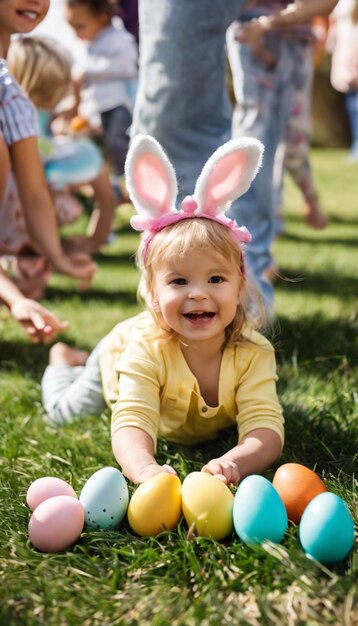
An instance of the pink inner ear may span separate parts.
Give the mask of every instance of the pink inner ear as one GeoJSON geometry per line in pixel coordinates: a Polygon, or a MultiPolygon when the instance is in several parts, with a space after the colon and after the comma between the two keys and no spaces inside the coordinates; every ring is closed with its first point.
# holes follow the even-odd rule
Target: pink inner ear
{"type": "Polygon", "coordinates": [[[209,177],[204,202],[205,212],[211,212],[215,213],[215,210],[218,205],[222,205],[233,199],[234,192],[240,184],[241,173],[245,165],[246,155],[234,153],[226,156],[221,159],[214,168],[209,177]]]}
{"type": "Polygon", "coordinates": [[[134,165],[134,170],[133,177],[137,195],[139,200],[146,204],[150,204],[156,211],[161,213],[167,210],[169,198],[168,179],[168,175],[165,167],[161,161],[153,154],[146,153],[138,157],[134,165]]]}

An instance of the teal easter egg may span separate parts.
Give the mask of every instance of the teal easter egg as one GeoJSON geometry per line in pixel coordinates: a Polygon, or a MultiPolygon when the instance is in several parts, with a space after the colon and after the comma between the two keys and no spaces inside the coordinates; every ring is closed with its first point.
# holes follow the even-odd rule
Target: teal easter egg
{"type": "Polygon", "coordinates": [[[261,544],[263,541],[268,540],[277,543],[281,542],[288,525],[288,521],[286,509],[278,493],[270,481],[263,477],[258,475],[252,475],[245,478],[240,484],[235,495],[233,510],[233,519],[235,531],[243,542],[247,544],[261,544]]]}
{"type": "Polygon", "coordinates": [[[338,496],[330,492],[326,492],[318,495],[308,504],[302,516],[299,528],[299,536],[302,547],[308,556],[322,563],[333,563],[344,559],[348,554],[353,546],[354,540],[354,523],[349,510],[345,502],[338,496]]]}
{"type": "Polygon", "coordinates": [[[125,479],[123,475],[118,469],[111,467],[104,467],[96,472],[88,479],[83,488],[79,498],[84,510],[86,525],[94,528],[113,529],[117,527],[125,516],[128,507],[129,499],[128,487],[125,479]]]}

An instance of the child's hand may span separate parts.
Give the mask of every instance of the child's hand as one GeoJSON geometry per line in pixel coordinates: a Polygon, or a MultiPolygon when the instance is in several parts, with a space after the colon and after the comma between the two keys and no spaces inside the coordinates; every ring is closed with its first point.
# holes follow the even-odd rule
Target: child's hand
{"type": "Polygon", "coordinates": [[[219,458],[217,459],[213,459],[207,464],[203,467],[201,471],[212,474],[214,477],[228,485],[230,484],[237,485],[240,480],[240,474],[239,469],[236,463],[232,461],[228,460],[224,458],[219,458]]]}
{"type": "Polygon", "coordinates": [[[158,474],[163,473],[169,473],[174,475],[178,475],[177,474],[174,469],[170,466],[166,464],[162,466],[156,463],[151,463],[138,472],[136,479],[132,482],[138,483],[142,483],[158,474]]]}
{"type": "Polygon", "coordinates": [[[54,339],[58,333],[68,328],[68,322],[61,322],[55,314],[49,311],[37,302],[27,298],[23,297],[16,300],[11,307],[11,312],[14,318],[22,325],[30,340],[34,343],[46,343],[54,339]]]}
{"type": "Polygon", "coordinates": [[[99,251],[101,245],[98,241],[97,243],[94,238],[84,235],[74,235],[62,240],[62,244],[64,249],[66,253],[72,256],[80,252],[86,254],[91,255],[99,251]]]}
{"type": "Polygon", "coordinates": [[[52,261],[55,269],[59,272],[80,280],[79,289],[85,289],[89,287],[92,281],[94,275],[97,270],[97,266],[86,253],[78,252],[70,255],[62,254],[56,261],[52,261]]]}
{"type": "Polygon", "coordinates": [[[257,19],[253,19],[240,25],[236,31],[235,38],[241,43],[248,44],[251,48],[252,54],[269,68],[273,68],[277,62],[277,58],[270,50],[266,48],[263,42],[263,38],[266,32],[264,20],[257,19]]]}

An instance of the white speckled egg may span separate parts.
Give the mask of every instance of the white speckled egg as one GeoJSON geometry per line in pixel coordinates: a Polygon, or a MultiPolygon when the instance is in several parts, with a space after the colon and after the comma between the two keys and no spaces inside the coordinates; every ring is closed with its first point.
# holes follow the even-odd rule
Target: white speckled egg
{"type": "Polygon", "coordinates": [[[118,526],[124,517],[128,508],[129,496],[127,484],[123,475],[118,469],[111,467],[104,467],[96,472],[88,479],[83,488],[79,498],[84,510],[86,524],[92,528],[114,529],[118,526]]]}

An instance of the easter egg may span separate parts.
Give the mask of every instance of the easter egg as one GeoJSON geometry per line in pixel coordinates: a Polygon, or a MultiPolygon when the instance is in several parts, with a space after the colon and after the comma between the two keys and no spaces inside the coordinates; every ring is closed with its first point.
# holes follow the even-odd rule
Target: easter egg
{"type": "Polygon", "coordinates": [[[264,540],[269,540],[276,543],[280,543],[287,528],[288,522],[286,510],[284,505],[278,493],[269,480],[259,475],[252,475],[245,478],[240,484],[235,495],[233,511],[233,519],[235,530],[242,541],[247,544],[261,544],[264,540]]]}
{"type": "Polygon", "coordinates": [[[88,129],[88,121],[84,118],[80,116],[76,116],[71,119],[70,126],[71,130],[76,132],[88,129]]]}
{"type": "Polygon", "coordinates": [[[82,489],[79,499],[84,509],[85,517],[85,523],[92,528],[113,529],[117,527],[125,516],[128,507],[129,495],[126,481],[122,473],[117,469],[113,467],[104,467],[93,474],[87,481],[82,489]]]}
{"type": "Polygon", "coordinates": [[[333,563],[344,559],[350,551],[354,542],[354,523],[349,510],[345,502],[338,496],[330,492],[326,492],[318,495],[310,502],[303,513],[299,529],[299,536],[302,547],[308,556],[322,563],[333,563]]]}
{"type": "Polygon", "coordinates": [[[52,553],[62,551],[74,544],[80,536],[84,525],[84,512],[79,500],[71,496],[61,495],[59,496],[54,496],[44,501],[37,506],[30,519],[28,528],[29,538],[34,547],[43,552],[52,553]]]}
{"type": "Polygon", "coordinates": [[[311,500],[317,495],[327,491],[326,487],[323,482],[315,472],[303,465],[294,463],[288,463],[279,467],[274,476],[272,484],[276,489],[285,505],[288,515],[288,519],[298,525],[304,510],[311,500]]]}
{"type": "Polygon", "coordinates": [[[227,486],[212,475],[204,472],[192,472],[184,479],[182,487],[182,504],[184,517],[189,527],[193,525],[196,534],[200,536],[209,537],[220,540],[229,535],[233,529],[232,515],[234,498],[233,494],[227,486]]]}
{"type": "Polygon", "coordinates": [[[63,495],[70,496],[77,498],[76,494],[72,487],[68,483],[61,479],[56,477],[43,477],[34,481],[30,486],[27,492],[26,499],[27,504],[31,510],[34,511],[40,503],[52,497],[63,495]]]}
{"type": "Polygon", "coordinates": [[[141,536],[154,536],[165,530],[172,530],[178,523],[182,514],[181,503],[181,484],[180,480],[176,475],[167,473],[162,473],[156,475],[143,483],[138,487],[132,496],[128,508],[128,521],[130,526],[135,533],[141,536]]]}

